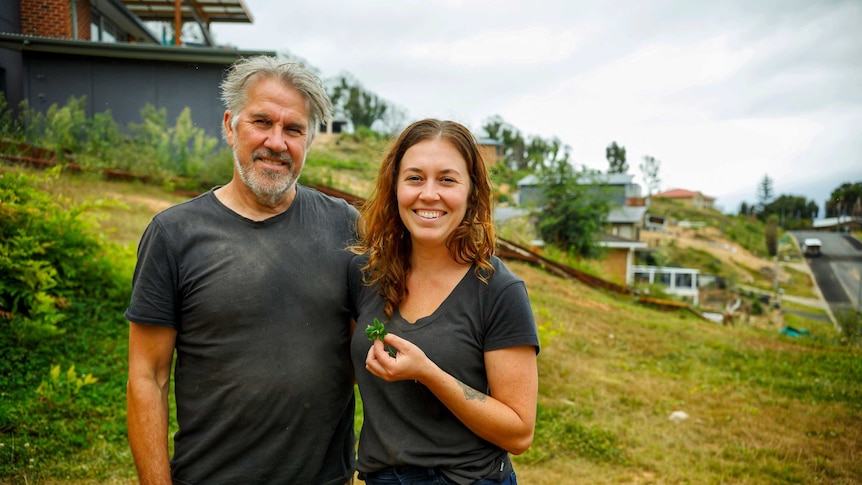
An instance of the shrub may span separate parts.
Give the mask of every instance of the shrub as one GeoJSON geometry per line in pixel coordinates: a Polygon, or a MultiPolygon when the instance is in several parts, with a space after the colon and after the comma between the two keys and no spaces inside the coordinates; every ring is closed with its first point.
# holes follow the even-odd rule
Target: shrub
{"type": "Polygon", "coordinates": [[[835,313],[835,317],[841,330],[843,341],[850,345],[857,345],[862,344],[862,313],[855,311],[849,307],[839,308],[835,313]]]}
{"type": "Polygon", "coordinates": [[[87,117],[85,110],[85,97],[71,97],[64,106],[52,105],[44,114],[32,109],[26,102],[22,102],[15,116],[0,92],[0,136],[13,141],[22,142],[54,151],[58,162],[74,162],[86,169],[97,171],[112,169],[128,172],[136,177],[158,183],[174,183],[187,190],[195,190],[226,182],[232,174],[233,164],[229,148],[219,144],[219,139],[208,135],[202,128],[195,126],[189,107],[183,109],[172,127],[168,123],[166,109],[147,105],[141,111],[142,123],[131,123],[124,131],[117,125],[109,110],[87,117]]]}
{"type": "Polygon", "coordinates": [[[32,468],[79,452],[100,441],[125,439],[123,416],[116,415],[116,403],[124,400],[125,360],[115,358],[125,353],[127,326],[122,313],[129,300],[132,251],[105,242],[88,212],[99,203],[74,204],[50,194],[50,185],[60,169],[56,168],[41,176],[13,173],[0,174],[0,347],[4,350],[0,363],[0,442],[4,443],[4,459],[0,461],[0,479],[32,477],[32,468]],[[75,368],[87,369],[81,376],[75,368]]]}

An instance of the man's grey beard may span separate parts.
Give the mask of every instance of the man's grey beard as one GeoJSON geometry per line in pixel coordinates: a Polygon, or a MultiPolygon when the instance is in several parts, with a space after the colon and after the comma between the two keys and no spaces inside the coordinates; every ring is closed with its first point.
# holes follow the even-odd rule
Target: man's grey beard
{"type": "Polygon", "coordinates": [[[241,180],[250,189],[257,199],[258,203],[266,207],[274,208],[278,206],[289,192],[293,190],[298,180],[300,173],[293,174],[294,162],[288,154],[281,154],[264,148],[255,151],[250,155],[248,163],[244,164],[239,161],[235,149],[233,150],[234,162],[241,180]],[[264,156],[278,159],[287,164],[289,169],[287,178],[282,173],[265,170],[260,170],[257,179],[253,173],[254,160],[264,156]],[[265,184],[260,182],[262,177],[272,183],[265,184]]]}

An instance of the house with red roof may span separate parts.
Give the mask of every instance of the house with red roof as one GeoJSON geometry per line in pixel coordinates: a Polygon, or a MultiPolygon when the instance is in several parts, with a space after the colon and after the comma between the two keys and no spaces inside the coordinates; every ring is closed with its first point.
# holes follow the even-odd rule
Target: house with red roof
{"type": "Polygon", "coordinates": [[[654,194],[650,197],[658,199],[660,198],[678,201],[684,204],[701,209],[714,209],[715,198],[705,195],[701,192],[677,188],[654,194]]]}

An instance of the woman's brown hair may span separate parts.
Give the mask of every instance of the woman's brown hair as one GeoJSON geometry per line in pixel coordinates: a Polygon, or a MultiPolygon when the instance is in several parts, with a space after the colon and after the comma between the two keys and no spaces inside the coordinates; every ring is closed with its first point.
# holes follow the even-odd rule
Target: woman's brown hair
{"type": "Polygon", "coordinates": [[[427,140],[443,140],[452,144],[465,160],[471,183],[471,189],[464,218],[448,239],[446,244],[453,259],[461,263],[474,263],[476,276],[486,283],[494,273],[489,260],[494,253],[495,245],[491,200],[491,186],[486,166],[475,138],[469,130],[457,122],[432,119],[425,119],[413,123],[402,132],[383,159],[372,194],[360,210],[361,216],[359,242],[351,248],[356,254],[369,254],[368,264],[363,268],[366,276],[365,283],[369,285],[377,284],[385,302],[384,311],[390,318],[407,293],[406,281],[410,268],[411,239],[399,215],[397,197],[397,177],[404,154],[410,147],[427,140]]]}

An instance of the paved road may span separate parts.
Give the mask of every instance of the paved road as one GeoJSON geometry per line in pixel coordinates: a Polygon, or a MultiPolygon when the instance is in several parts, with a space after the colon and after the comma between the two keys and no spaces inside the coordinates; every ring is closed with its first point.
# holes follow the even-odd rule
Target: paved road
{"type": "Polygon", "coordinates": [[[829,304],[833,311],[845,308],[859,308],[860,291],[862,291],[862,242],[850,235],[839,233],[832,233],[805,231],[795,231],[791,233],[800,243],[806,238],[816,237],[822,241],[821,256],[806,258],[816,282],[824,298],[829,304]]]}

